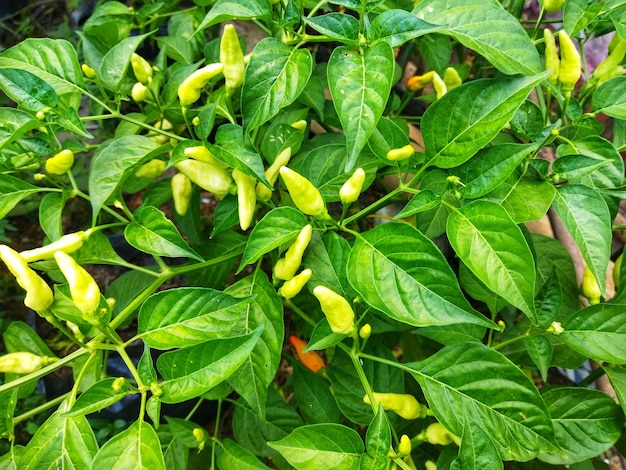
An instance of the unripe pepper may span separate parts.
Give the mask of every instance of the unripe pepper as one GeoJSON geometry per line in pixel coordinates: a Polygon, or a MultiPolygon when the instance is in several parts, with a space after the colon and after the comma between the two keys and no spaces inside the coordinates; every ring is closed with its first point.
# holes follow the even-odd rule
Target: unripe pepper
{"type": "Polygon", "coordinates": [[[36,371],[56,360],[56,358],[50,358],[46,356],[41,356],[28,352],[14,352],[0,356],[0,373],[5,373],[28,374],[36,371]]]}
{"type": "Polygon", "coordinates": [[[77,308],[80,310],[84,318],[93,314],[99,307],[101,295],[100,290],[96,282],[91,275],[70,256],[62,251],[57,251],[54,256],[58,266],[68,283],[72,299],[77,308]]]}
{"type": "Polygon", "coordinates": [[[443,80],[448,90],[450,90],[459,86],[462,84],[462,79],[459,74],[457,70],[453,67],[447,67],[444,73],[443,80]]]}
{"type": "Polygon", "coordinates": [[[137,53],[133,53],[131,57],[131,66],[134,74],[137,80],[143,84],[148,84],[151,80],[153,74],[153,70],[151,66],[148,61],[147,61],[137,53]]]}
{"type": "Polygon", "coordinates": [[[349,179],[344,183],[340,189],[339,194],[341,202],[345,205],[351,204],[357,200],[361,192],[366,176],[365,171],[361,168],[357,168],[349,179]]]}
{"type": "Polygon", "coordinates": [[[188,107],[194,103],[200,98],[202,89],[209,81],[211,79],[223,71],[224,67],[221,63],[213,63],[199,69],[194,72],[185,79],[180,85],[178,89],[178,96],[182,107],[188,107]]]}
{"type": "Polygon", "coordinates": [[[143,178],[152,179],[161,176],[165,170],[167,165],[165,161],[157,159],[154,159],[144,164],[135,172],[135,176],[139,178],[143,178]]]}
{"type": "Polygon", "coordinates": [[[131,90],[131,95],[134,101],[138,103],[145,101],[148,95],[148,88],[144,84],[140,82],[136,82],[133,86],[131,90]]]}
{"type": "Polygon", "coordinates": [[[371,336],[372,330],[372,326],[368,323],[367,323],[361,327],[359,331],[359,337],[363,339],[367,339],[371,336]]]}
{"type": "Polygon", "coordinates": [[[428,442],[432,444],[439,445],[448,445],[454,442],[458,445],[460,443],[460,439],[456,436],[451,433],[439,422],[436,422],[429,425],[425,431],[425,437],[428,442]]]}
{"type": "MultiPolygon", "coordinates": [[[[376,404],[380,403],[385,410],[393,411],[394,412],[403,418],[409,420],[426,417],[426,408],[417,401],[414,396],[408,394],[386,393],[380,393],[374,392],[373,394],[376,404]]],[[[363,397],[363,401],[367,404],[371,404],[369,396],[367,394],[363,397]]]]}
{"type": "Polygon", "coordinates": [[[581,285],[581,290],[584,296],[588,299],[590,304],[593,305],[597,304],[600,302],[602,295],[600,288],[596,279],[594,275],[591,271],[588,266],[585,266],[583,277],[581,285]]]}
{"type": "Polygon", "coordinates": [[[387,159],[394,161],[399,161],[407,159],[413,156],[415,151],[411,145],[409,144],[402,146],[404,147],[389,150],[386,155],[387,159]]]}
{"type": "Polygon", "coordinates": [[[302,352],[307,347],[308,343],[297,337],[292,335],[289,339],[291,344],[292,344],[301,363],[311,370],[316,373],[321,369],[325,367],[324,361],[320,355],[316,351],[302,352]]]}
{"type": "Polygon", "coordinates": [[[326,206],[319,190],[306,178],[285,166],[282,166],[279,171],[294,203],[298,209],[302,211],[304,214],[318,217],[327,214],[326,206]]]}
{"type": "Polygon", "coordinates": [[[200,427],[197,427],[193,429],[192,433],[198,444],[198,446],[199,450],[203,450],[209,437],[208,433],[205,429],[200,427]]]}
{"type": "Polygon", "coordinates": [[[558,12],[564,5],[566,0],[544,0],[543,5],[543,7],[545,11],[553,13],[554,12],[558,12]]]}
{"type": "Polygon", "coordinates": [[[224,65],[223,73],[225,80],[226,93],[230,94],[242,85],[245,71],[244,55],[240,45],[240,41],[235,28],[231,23],[224,26],[223,34],[220,43],[220,62],[224,65]]]}
{"type": "Polygon", "coordinates": [[[188,159],[174,164],[177,169],[188,177],[191,181],[207,191],[213,193],[216,197],[221,198],[230,192],[233,183],[230,175],[226,170],[204,162],[197,161],[192,159],[188,159]]]}
{"type": "Polygon", "coordinates": [[[24,302],[27,307],[39,313],[46,311],[53,302],[53,294],[52,290],[42,278],[29,267],[25,259],[16,251],[5,245],[0,245],[0,256],[11,273],[15,276],[18,283],[26,292],[24,302]]]}
{"type": "Polygon", "coordinates": [[[172,177],[171,184],[174,207],[176,211],[180,216],[184,216],[188,210],[193,190],[191,181],[184,173],[178,173],[172,177]]]}
{"type": "Polygon", "coordinates": [[[275,278],[287,281],[294,277],[295,274],[299,268],[302,260],[302,257],[312,237],[312,227],[309,223],[301,229],[296,238],[296,239],[287,250],[284,257],[278,260],[274,268],[274,276],[275,278]]]}
{"type": "Polygon", "coordinates": [[[46,160],[45,165],[46,172],[57,175],[62,175],[66,173],[72,166],[74,162],[74,155],[72,151],[68,149],[64,149],[59,152],[52,157],[46,160]]]}
{"type": "Polygon", "coordinates": [[[68,254],[76,251],[81,248],[85,240],[87,240],[90,234],[90,231],[79,231],[73,233],[67,234],[55,241],[47,245],[29,250],[22,251],[20,254],[26,262],[30,262],[54,258],[55,251],[63,251],[68,254]]]}
{"type": "MultiPolygon", "coordinates": [[[[281,151],[276,157],[274,161],[265,171],[265,175],[267,180],[271,186],[274,186],[279,174],[280,168],[287,165],[287,164],[291,158],[291,147],[288,147],[281,151]]],[[[268,187],[261,183],[258,183],[256,189],[257,199],[267,202],[271,198],[272,192],[268,187]]]]}
{"type": "Polygon", "coordinates": [[[256,187],[257,179],[237,169],[233,169],[232,176],[237,186],[238,208],[240,227],[245,232],[250,226],[253,219],[256,207],[256,187]]]}
{"type": "Polygon", "coordinates": [[[614,283],[615,289],[618,289],[620,284],[620,278],[623,255],[621,253],[615,261],[612,274],[613,279],[614,283]]]}
{"type": "Polygon", "coordinates": [[[581,57],[579,52],[574,43],[565,30],[559,30],[559,38],[561,57],[559,69],[559,80],[562,90],[566,92],[566,95],[571,95],[571,93],[581,76],[581,57]]]}
{"type": "Polygon", "coordinates": [[[334,333],[347,335],[353,332],[355,328],[354,320],[355,316],[354,312],[349,302],[341,295],[324,286],[320,285],[313,288],[313,293],[320,303],[321,308],[327,319],[331,329],[334,333]]]}
{"type": "Polygon", "coordinates": [[[398,445],[398,452],[399,456],[405,456],[410,454],[412,449],[412,446],[411,441],[408,435],[404,434],[400,437],[400,441],[398,445]]]}
{"type": "Polygon", "coordinates": [[[81,69],[86,77],[90,79],[94,79],[96,77],[96,73],[94,69],[87,65],[88,64],[83,63],[81,66],[81,69]]]}
{"type": "Polygon", "coordinates": [[[310,279],[312,275],[312,269],[304,269],[304,270],[290,279],[285,282],[278,292],[281,295],[286,299],[290,299],[296,296],[302,289],[310,279]]]}
{"type": "Polygon", "coordinates": [[[560,64],[559,60],[559,56],[557,51],[555,38],[550,30],[546,28],[543,32],[544,37],[545,49],[545,66],[546,70],[551,69],[551,73],[549,77],[550,82],[556,84],[558,80],[560,64]]]}
{"type": "Polygon", "coordinates": [[[623,70],[621,64],[626,54],[626,40],[620,39],[606,59],[601,62],[596,68],[592,76],[600,84],[609,79],[622,74],[623,70]]]}
{"type": "Polygon", "coordinates": [[[433,76],[433,86],[435,90],[437,99],[439,99],[447,93],[447,87],[445,83],[441,77],[435,72],[433,76]]]}
{"type": "Polygon", "coordinates": [[[224,168],[228,168],[227,164],[219,160],[211,153],[207,147],[202,145],[200,146],[193,146],[185,148],[183,152],[185,156],[189,157],[202,162],[208,163],[217,167],[224,168]]]}

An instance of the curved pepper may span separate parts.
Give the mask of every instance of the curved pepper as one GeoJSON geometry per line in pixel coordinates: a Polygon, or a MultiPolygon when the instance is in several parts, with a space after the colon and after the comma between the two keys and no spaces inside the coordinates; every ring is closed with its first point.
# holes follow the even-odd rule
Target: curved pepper
{"type": "Polygon", "coordinates": [[[178,173],[172,177],[171,184],[174,207],[176,211],[180,216],[184,216],[188,210],[193,190],[191,181],[184,173],[178,173]]]}
{"type": "Polygon", "coordinates": [[[595,276],[591,271],[588,266],[585,266],[581,286],[581,290],[584,296],[588,299],[590,304],[594,305],[599,303],[602,297],[602,293],[595,276]]]}
{"type": "Polygon", "coordinates": [[[61,251],[57,251],[54,256],[58,266],[68,283],[73,302],[83,315],[85,319],[91,318],[91,315],[98,310],[101,296],[99,287],[93,277],[69,255],[61,251]]]}
{"type": "Polygon", "coordinates": [[[46,160],[45,165],[46,172],[57,175],[62,175],[66,173],[72,166],[74,162],[74,155],[72,151],[68,149],[64,149],[59,152],[52,157],[46,160]]]}
{"type": "Polygon", "coordinates": [[[57,240],[47,245],[29,250],[22,251],[20,254],[26,262],[30,262],[54,258],[55,251],[62,251],[69,254],[76,251],[81,248],[84,242],[88,239],[91,232],[88,230],[87,232],[83,231],[74,232],[63,236],[57,240]]]}
{"type": "Polygon", "coordinates": [[[194,183],[207,191],[213,193],[216,197],[221,198],[230,192],[233,184],[231,176],[226,170],[204,162],[197,161],[192,159],[188,159],[175,164],[175,167],[184,174],[194,183]]]}
{"type": "MultiPolygon", "coordinates": [[[[403,418],[409,420],[426,417],[426,407],[422,405],[411,394],[383,393],[374,392],[373,395],[377,405],[379,402],[385,410],[393,411],[403,418]]],[[[363,397],[363,401],[367,404],[371,404],[369,396],[367,394],[363,397]]]]}
{"type": "MultiPolygon", "coordinates": [[[[291,158],[291,147],[287,147],[278,154],[273,162],[265,171],[265,175],[267,180],[271,186],[274,186],[279,174],[280,168],[287,165],[287,164],[291,158]]],[[[263,184],[258,182],[256,189],[257,199],[268,202],[272,195],[272,191],[263,184]]]]}
{"type": "Polygon", "coordinates": [[[327,214],[326,206],[319,190],[306,178],[285,166],[282,166],[279,171],[282,178],[296,207],[305,214],[318,217],[327,214]]]}
{"type": "Polygon", "coordinates": [[[144,164],[135,172],[135,176],[139,178],[143,178],[152,179],[158,177],[163,174],[166,168],[167,164],[162,160],[154,159],[144,164]]]}
{"type": "Polygon", "coordinates": [[[237,169],[233,169],[232,176],[237,186],[238,206],[238,211],[240,226],[241,230],[246,231],[250,226],[253,219],[256,207],[256,187],[257,179],[237,169]]]}
{"type": "Polygon", "coordinates": [[[224,65],[223,73],[225,80],[225,87],[228,94],[230,94],[242,85],[244,77],[245,69],[244,55],[240,43],[235,27],[231,23],[224,26],[223,34],[220,43],[220,62],[224,65]]]}
{"type": "Polygon", "coordinates": [[[443,80],[448,90],[450,90],[459,86],[462,84],[462,79],[459,74],[457,70],[453,67],[447,67],[444,73],[443,80]]]}
{"type": "Polygon", "coordinates": [[[321,369],[325,367],[324,361],[320,355],[316,351],[302,352],[307,347],[308,343],[297,337],[292,335],[289,339],[296,352],[297,355],[301,363],[311,370],[316,373],[321,369]]]}
{"type": "Polygon", "coordinates": [[[27,307],[39,313],[46,311],[53,302],[53,293],[51,288],[38,274],[29,267],[25,259],[16,251],[5,245],[0,245],[0,256],[11,273],[15,276],[18,283],[26,292],[24,303],[27,307]]]}
{"type": "Polygon", "coordinates": [[[559,74],[559,70],[560,66],[559,57],[556,46],[556,42],[554,37],[552,33],[549,29],[544,29],[543,33],[544,37],[545,49],[545,66],[546,70],[551,69],[551,73],[549,77],[550,82],[556,84],[558,80],[559,74]]]}
{"type": "Polygon", "coordinates": [[[312,275],[312,269],[304,269],[304,270],[290,279],[286,281],[278,291],[285,299],[290,299],[296,296],[302,289],[310,279],[312,275]]]}
{"type": "Polygon", "coordinates": [[[210,79],[214,77],[223,71],[224,67],[221,63],[213,63],[199,69],[194,72],[185,79],[180,85],[178,89],[178,95],[181,106],[188,107],[194,103],[200,98],[202,89],[208,83],[210,79]]]}
{"type": "Polygon", "coordinates": [[[619,40],[611,52],[596,68],[593,73],[592,77],[600,84],[609,79],[622,74],[623,70],[621,64],[626,54],[626,40],[619,40]]]}
{"type": "Polygon", "coordinates": [[[361,192],[366,176],[365,171],[361,168],[357,168],[349,179],[344,183],[340,189],[339,194],[341,202],[345,205],[351,204],[357,200],[361,192]]]}
{"type": "Polygon", "coordinates": [[[389,150],[386,155],[387,159],[394,161],[399,161],[407,159],[414,155],[415,151],[411,145],[408,144],[404,146],[399,148],[389,150]]]}
{"type": "Polygon", "coordinates": [[[217,167],[222,168],[228,168],[227,164],[219,160],[211,153],[207,147],[201,145],[199,146],[193,146],[185,148],[183,152],[185,156],[189,157],[202,162],[208,163],[217,167]]]}
{"type": "Polygon", "coordinates": [[[352,333],[355,327],[354,321],[355,315],[350,303],[341,295],[324,286],[320,285],[313,288],[313,293],[320,303],[321,308],[327,319],[331,329],[334,333],[346,335],[352,333]]]}
{"type": "Polygon", "coordinates": [[[284,257],[278,260],[274,268],[274,277],[286,281],[292,279],[299,268],[302,260],[302,257],[312,237],[312,227],[309,223],[301,229],[296,238],[296,239],[287,250],[284,257]]]}

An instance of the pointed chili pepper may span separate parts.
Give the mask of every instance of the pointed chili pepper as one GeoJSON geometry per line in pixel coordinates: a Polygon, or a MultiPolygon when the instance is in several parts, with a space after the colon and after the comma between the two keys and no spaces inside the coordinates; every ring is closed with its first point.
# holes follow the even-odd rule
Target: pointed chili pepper
{"type": "Polygon", "coordinates": [[[308,343],[301,339],[297,337],[292,335],[289,339],[296,352],[297,355],[301,363],[311,370],[316,373],[321,369],[325,367],[324,361],[320,355],[316,351],[302,352],[307,347],[308,343]]]}
{"type": "Polygon", "coordinates": [[[53,302],[53,293],[51,288],[36,272],[29,267],[25,259],[16,251],[5,245],[0,245],[0,256],[11,273],[15,276],[18,283],[26,292],[24,303],[27,307],[41,314],[48,309],[53,302]]]}
{"type": "Polygon", "coordinates": [[[287,250],[284,257],[278,260],[274,268],[274,276],[275,278],[287,281],[294,277],[295,274],[299,268],[302,261],[302,257],[312,237],[312,227],[309,223],[301,229],[297,236],[295,241],[290,246],[287,250]]]}

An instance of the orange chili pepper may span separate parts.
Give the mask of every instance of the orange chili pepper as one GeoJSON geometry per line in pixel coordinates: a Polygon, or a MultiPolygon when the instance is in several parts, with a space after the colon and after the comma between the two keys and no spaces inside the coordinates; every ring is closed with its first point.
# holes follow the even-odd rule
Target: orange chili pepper
{"type": "Polygon", "coordinates": [[[295,348],[297,356],[302,363],[304,365],[311,370],[316,373],[322,368],[325,367],[324,361],[318,353],[314,351],[310,351],[305,353],[302,351],[307,347],[308,343],[301,339],[297,337],[292,335],[289,339],[291,344],[295,348]]]}

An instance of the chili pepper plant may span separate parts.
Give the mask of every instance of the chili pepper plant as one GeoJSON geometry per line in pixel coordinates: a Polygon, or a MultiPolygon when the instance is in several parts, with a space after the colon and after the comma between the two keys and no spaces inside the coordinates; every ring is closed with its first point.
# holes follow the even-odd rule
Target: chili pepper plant
{"type": "Polygon", "coordinates": [[[65,339],[63,352],[23,321],[12,322],[4,332],[5,357],[0,357],[0,434],[10,442],[0,468],[184,469],[189,468],[404,469],[603,468],[603,454],[622,448],[626,400],[626,291],[611,267],[621,251],[619,203],[625,197],[623,152],[626,148],[626,77],[622,76],[626,41],[626,5],[623,0],[551,2],[530,17],[521,0],[320,0],[194,0],[190,2],[100,2],[74,38],[29,38],[0,53],[0,89],[14,105],[0,108],[0,217],[11,219],[17,209],[35,201],[42,235],[39,246],[1,248],[0,255],[39,320],[65,339]],[[64,371],[73,377],[70,388],[36,408],[16,415],[16,403],[33,393],[40,379],[64,371]],[[113,405],[132,397],[140,405],[124,430],[97,441],[93,423],[113,405]],[[16,439],[15,425],[40,414],[48,417],[29,440],[16,439]],[[593,69],[585,47],[600,39],[604,60],[593,69]],[[96,265],[118,269],[112,283],[93,274],[96,265]],[[125,363],[126,373],[111,374],[107,365],[113,356],[125,363]],[[584,380],[567,378],[585,363],[593,370],[584,380]],[[118,250],[120,235],[128,251],[142,254],[137,261],[118,250]]]}

